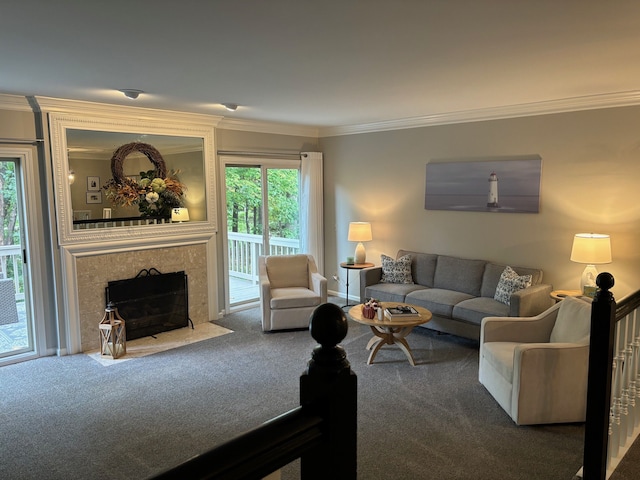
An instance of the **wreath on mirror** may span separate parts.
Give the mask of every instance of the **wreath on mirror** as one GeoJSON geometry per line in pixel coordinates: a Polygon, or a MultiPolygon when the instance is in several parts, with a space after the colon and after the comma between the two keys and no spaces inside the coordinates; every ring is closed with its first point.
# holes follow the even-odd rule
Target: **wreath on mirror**
{"type": "Polygon", "coordinates": [[[170,217],[171,209],[183,206],[185,185],[180,182],[177,176],[178,172],[167,172],[165,161],[159,151],[150,144],[139,142],[131,142],[116,149],[111,159],[111,169],[113,178],[104,185],[105,195],[112,205],[123,207],[137,205],[142,217],[158,216],[170,217]],[[144,172],[139,172],[140,180],[135,180],[124,175],[124,159],[133,152],[140,152],[148,158],[155,168],[144,172]]]}

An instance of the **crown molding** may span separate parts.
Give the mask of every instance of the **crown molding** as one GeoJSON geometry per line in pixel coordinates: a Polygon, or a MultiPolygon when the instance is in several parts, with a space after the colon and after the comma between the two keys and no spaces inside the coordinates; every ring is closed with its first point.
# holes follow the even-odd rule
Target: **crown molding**
{"type": "MultiPolygon", "coordinates": [[[[377,122],[341,126],[321,127],[232,118],[220,116],[99,103],[44,97],[35,97],[39,107],[44,111],[67,113],[86,113],[90,111],[92,115],[114,117],[135,115],[142,120],[163,120],[158,117],[201,123],[221,129],[317,138],[388,131],[442,125],[514,118],[521,117],[640,105],[640,91],[630,91],[529,103],[443,113],[377,122]]],[[[26,97],[16,95],[0,94],[0,108],[6,110],[33,111],[26,97]]]]}
{"type": "Polygon", "coordinates": [[[108,104],[37,96],[35,98],[42,111],[60,113],[90,114],[97,117],[103,117],[116,118],[121,117],[136,118],[142,121],[180,121],[216,127],[223,117],[219,116],[201,114],[130,106],[108,104]]]}
{"type": "Polygon", "coordinates": [[[246,131],[260,133],[278,134],[285,135],[300,136],[318,138],[319,134],[319,127],[259,121],[233,118],[224,117],[218,125],[218,129],[246,131]]]}
{"type": "Polygon", "coordinates": [[[430,115],[401,119],[355,125],[319,128],[319,137],[326,137],[377,132],[461,123],[495,120],[531,116],[573,112],[578,111],[640,105],[640,91],[632,91],[616,93],[577,97],[564,99],[470,110],[430,115]]]}
{"type": "Polygon", "coordinates": [[[26,97],[24,96],[4,94],[0,94],[0,109],[7,110],[12,110],[32,112],[32,109],[26,97]]]}

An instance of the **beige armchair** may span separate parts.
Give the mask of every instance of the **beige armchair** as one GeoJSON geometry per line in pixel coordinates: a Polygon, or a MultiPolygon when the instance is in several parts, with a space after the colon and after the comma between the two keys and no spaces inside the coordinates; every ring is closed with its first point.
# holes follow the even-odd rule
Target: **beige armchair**
{"type": "Polygon", "coordinates": [[[318,273],[315,261],[312,255],[299,254],[295,255],[269,256],[259,256],[260,297],[262,314],[262,331],[268,331],[301,328],[308,328],[310,317],[315,308],[327,301],[327,279],[318,273]]]}
{"type": "Polygon", "coordinates": [[[479,380],[517,425],[581,422],[585,421],[591,308],[591,303],[581,299],[569,297],[535,317],[487,317],[483,319],[481,328],[479,368],[479,380]]]}

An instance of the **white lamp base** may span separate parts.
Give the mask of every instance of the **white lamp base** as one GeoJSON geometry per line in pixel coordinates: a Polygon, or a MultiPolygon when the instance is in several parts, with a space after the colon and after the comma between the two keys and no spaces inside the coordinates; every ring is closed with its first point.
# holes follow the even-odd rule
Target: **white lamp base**
{"type": "Polygon", "coordinates": [[[581,286],[581,292],[584,293],[584,286],[596,286],[596,278],[598,274],[597,270],[595,266],[596,265],[588,264],[582,274],[580,288],[581,286]]]}
{"type": "Polygon", "coordinates": [[[359,242],[356,247],[355,252],[355,263],[357,264],[361,264],[365,263],[366,259],[366,253],[365,248],[362,242],[359,242]]]}

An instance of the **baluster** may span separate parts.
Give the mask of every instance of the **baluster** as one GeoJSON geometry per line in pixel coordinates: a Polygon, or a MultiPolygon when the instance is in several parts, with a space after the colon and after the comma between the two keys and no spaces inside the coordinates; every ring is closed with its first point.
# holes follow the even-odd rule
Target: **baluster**
{"type": "Polygon", "coordinates": [[[635,339],[633,343],[634,358],[633,367],[636,390],[636,410],[634,418],[634,425],[636,428],[640,427],[640,318],[638,318],[637,309],[634,313],[636,318],[635,325],[635,339]]]}
{"type": "MultiPolygon", "coordinates": [[[[620,381],[620,373],[621,369],[619,364],[620,358],[617,354],[619,350],[616,339],[616,355],[612,364],[612,375],[614,379],[612,391],[612,395],[610,421],[610,432],[609,447],[607,453],[607,463],[608,465],[612,457],[616,457],[618,453],[620,444],[619,442],[621,399],[618,393],[620,381]]],[[[615,338],[619,338],[617,334],[615,338]]]]}
{"type": "Polygon", "coordinates": [[[620,391],[621,399],[620,422],[619,440],[621,448],[625,445],[626,441],[627,426],[629,410],[629,392],[628,387],[629,367],[628,369],[630,353],[627,347],[629,335],[628,326],[628,316],[618,322],[620,334],[620,348],[619,357],[621,358],[620,373],[620,391]]]}
{"type": "Polygon", "coordinates": [[[628,400],[628,410],[625,436],[627,439],[632,436],[635,425],[636,407],[636,403],[635,364],[636,364],[634,348],[635,336],[634,338],[635,326],[635,311],[627,315],[625,319],[627,323],[627,338],[628,342],[625,369],[625,382],[627,386],[628,400]]]}
{"type": "Polygon", "coordinates": [[[633,375],[635,386],[636,409],[634,416],[634,427],[640,427],[640,318],[638,318],[638,312],[637,308],[634,312],[634,341],[633,346],[634,350],[633,375]]]}

